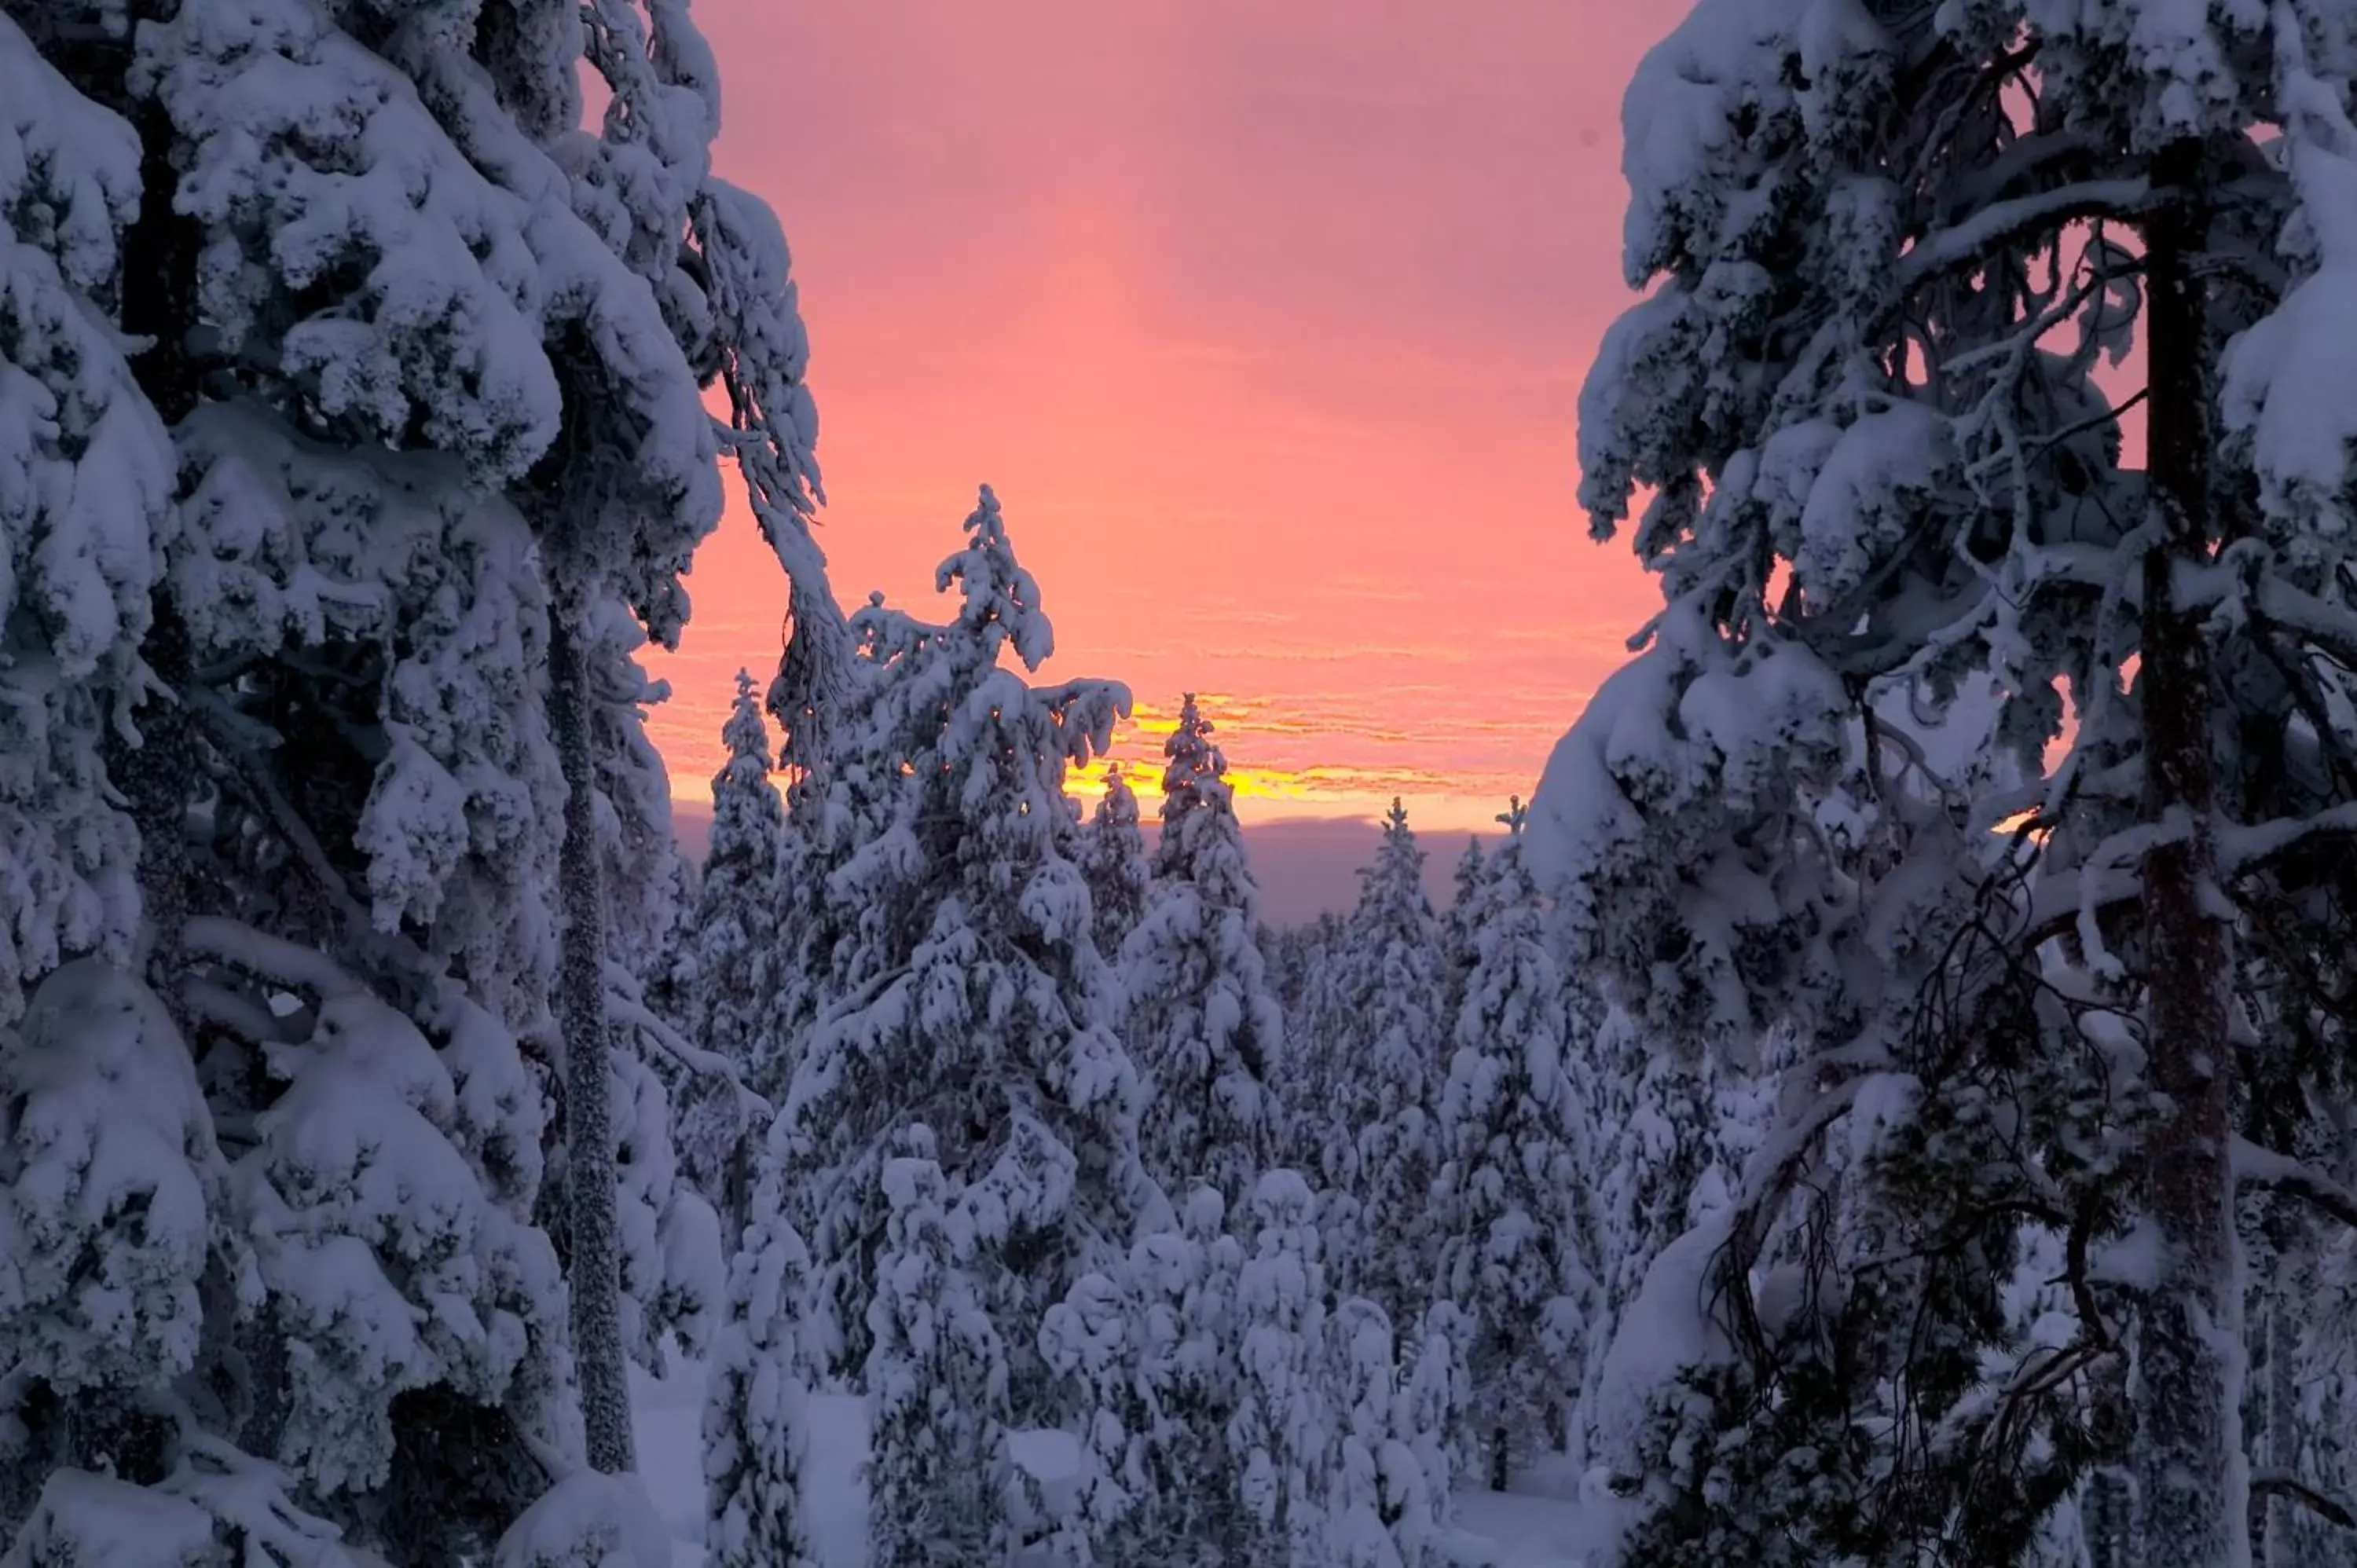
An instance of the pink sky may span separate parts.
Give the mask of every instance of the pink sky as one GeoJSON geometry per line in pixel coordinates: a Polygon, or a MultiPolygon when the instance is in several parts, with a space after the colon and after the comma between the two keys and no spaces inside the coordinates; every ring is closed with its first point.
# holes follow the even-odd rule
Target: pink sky
{"type": "MultiPolygon", "coordinates": [[[[1624,544],[1590,545],[1575,502],[1575,399],[1599,333],[1628,299],[1619,271],[1618,99],[1641,50],[1676,18],[1678,0],[1491,0],[1440,10],[1394,0],[1005,0],[985,7],[934,0],[705,0],[697,15],[721,54],[726,93],[721,169],[776,205],[795,251],[830,501],[822,535],[846,604],[874,589],[931,614],[931,575],[985,480],[995,487],[1059,634],[1051,674],[1126,680],[1139,710],[1116,755],[1154,756],[1181,691],[1200,691],[1228,746],[1246,820],[1372,815],[1399,792],[1420,828],[1481,825],[1536,773],[1652,602],[1624,544]]],[[[676,693],[653,725],[683,803],[705,800],[734,670],[774,666],[784,584],[745,517],[733,513],[690,579],[695,612],[680,652],[655,661],[676,693]]]]}

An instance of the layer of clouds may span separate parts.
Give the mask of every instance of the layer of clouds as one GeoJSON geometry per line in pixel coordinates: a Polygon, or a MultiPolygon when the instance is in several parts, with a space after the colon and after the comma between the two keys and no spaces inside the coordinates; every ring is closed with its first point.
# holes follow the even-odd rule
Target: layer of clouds
{"type": "MultiPolygon", "coordinates": [[[[1166,709],[1188,688],[1234,695],[1226,737],[1238,767],[1303,781],[1306,793],[1244,794],[1247,820],[1302,812],[1365,815],[1389,785],[1447,822],[1479,824],[1536,770],[1645,612],[1649,592],[1623,548],[1590,546],[1573,499],[1576,392],[1602,328],[1626,301],[1618,263],[1617,98],[1640,49],[1670,18],[1632,0],[1494,0],[1446,16],[1395,0],[1012,1],[984,8],[919,0],[820,6],[710,0],[697,8],[727,70],[721,168],[774,201],[795,244],[831,503],[824,537],[846,602],[877,587],[920,608],[980,480],[996,484],[1059,628],[1054,675],[1110,674],[1166,709]]],[[[733,671],[773,662],[783,585],[748,522],[734,515],[691,581],[698,610],[680,653],[657,664],[678,691],[656,729],[686,797],[713,771],[733,671]]]]}

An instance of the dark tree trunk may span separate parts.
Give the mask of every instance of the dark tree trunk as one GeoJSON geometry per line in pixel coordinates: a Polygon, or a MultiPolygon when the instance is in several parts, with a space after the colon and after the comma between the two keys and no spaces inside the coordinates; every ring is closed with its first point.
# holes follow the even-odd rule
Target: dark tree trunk
{"type": "Polygon", "coordinates": [[[2173,571],[2208,558],[2210,530],[2209,374],[2202,285],[2189,263],[2202,247],[2207,219],[2197,193],[2204,160],[2200,143],[2182,142],[2156,157],[2155,183],[2183,193],[2157,210],[2147,228],[2150,514],[2161,534],[2144,558],[2140,688],[2146,821],[2169,833],[2143,860],[2142,905],[2149,1082],[2168,1102],[2151,1141],[2144,1197],[2161,1246],[2158,1282],[2144,1300],[2136,1330],[2135,1498],[2127,1558],[2173,1568],[2223,1568],[2247,1522],[2246,1495],[2232,1479],[2240,1470],[2239,1414],[2231,1359],[2240,1354],[2242,1312],[2232,1229],[2226,932],[2219,918],[2211,819],[2214,789],[2210,660],[2200,616],[2173,604],[2173,571]]]}
{"type": "Polygon", "coordinates": [[[620,1276],[616,1155],[612,1126],[613,1079],[604,983],[605,902],[595,820],[595,775],[587,656],[565,623],[569,604],[551,618],[551,715],[567,790],[560,858],[560,880],[564,921],[557,1003],[566,1057],[566,1195],[570,1318],[589,1463],[597,1471],[617,1475],[636,1469],[619,1304],[620,1276]]]}

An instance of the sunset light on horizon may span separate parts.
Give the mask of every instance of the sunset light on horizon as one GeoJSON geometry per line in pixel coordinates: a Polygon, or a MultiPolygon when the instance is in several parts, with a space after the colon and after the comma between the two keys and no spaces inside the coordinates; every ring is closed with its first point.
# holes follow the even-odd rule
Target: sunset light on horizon
{"type": "MultiPolygon", "coordinates": [[[[1372,817],[1400,795],[1419,828],[1488,828],[1510,794],[1529,794],[1547,754],[1657,600],[1623,544],[1592,545],[1576,499],[1576,397],[1602,329],[1630,298],[1620,271],[1619,91],[1667,17],[1627,1],[1500,0],[1436,28],[1425,10],[1323,0],[1279,8],[1214,0],[1095,9],[1069,0],[1022,0],[982,13],[917,0],[821,7],[707,0],[697,13],[728,73],[719,168],[776,206],[795,252],[828,499],[820,536],[846,607],[877,589],[920,618],[943,613],[931,583],[983,482],[994,486],[1058,633],[1048,679],[1101,675],[1127,682],[1137,703],[1114,750],[1151,813],[1162,741],[1189,690],[1221,730],[1245,820],[1372,817]]],[[[651,720],[683,807],[705,802],[736,670],[774,668],[785,583],[741,509],[734,507],[689,579],[695,612],[678,652],[649,660],[674,692],[651,720]]]]}

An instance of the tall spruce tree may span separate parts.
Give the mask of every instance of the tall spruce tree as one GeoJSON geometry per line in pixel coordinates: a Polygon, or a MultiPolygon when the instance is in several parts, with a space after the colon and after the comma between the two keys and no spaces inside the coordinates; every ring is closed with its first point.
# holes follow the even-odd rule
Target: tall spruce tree
{"type": "MultiPolygon", "coordinates": [[[[621,1363],[625,1257],[642,1330],[699,1316],[680,1265],[711,1251],[709,1229],[668,1182],[661,1097],[594,1016],[614,986],[630,1038],[651,1050],[628,959],[670,881],[667,817],[623,620],[671,639],[686,608],[676,578],[717,511],[719,433],[700,403],[706,374],[760,387],[735,400],[727,434],[739,462],[771,478],[764,523],[795,567],[802,668],[823,670],[824,576],[800,521],[813,499],[798,326],[773,220],[707,174],[717,105],[709,57],[679,7],[545,1],[382,16],[284,0],[122,6],[70,3],[3,7],[5,375],[0,480],[10,722],[35,725],[0,770],[0,822],[36,869],[31,919],[11,919],[3,1016],[46,972],[47,1022],[5,1053],[35,1079],[44,1043],[105,1033],[153,1003],[204,1070],[199,1130],[241,1174],[210,1218],[231,1238],[199,1273],[203,1331],[182,1384],[219,1396],[160,1410],[169,1360],[87,1410],[141,1409],[137,1444],[50,1416],[32,1379],[0,1534],[15,1534],[32,1486],[49,1483],[31,1533],[62,1552],[105,1508],[188,1503],[221,1541],[291,1541],[303,1527],[288,1496],[397,1561],[480,1555],[576,1446],[554,1313],[573,1307],[593,1460],[630,1462],[621,1363]],[[551,1105],[565,1115],[565,1278],[533,1225],[551,1105]],[[67,956],[135,958],[150,990],[60,979],[67,956]],[[576,1049],[550,1027],[560,931],[569,942],[576,1049]],[[584,51],[613,93],[600,131],[579,128],[584,51]],[[388,1183],[434,1200],[406,1230],[376,1209],[388,1183]],[[344,1153],[338,1117],[402,1133],[344,1153]],[[516,1050],[578,1074],[561,1100],[516,1050]],[[16,768],[44,750],[69,794],[16,768]],[[622,1238],[625,1180],[651,1238],[622,1238]]],[[[41,1110],[53,1124],[114,1114],[103,1075],[41,1110]]]]}
{"type": "Polygon", "coordinates": [[[1223,756],[1191,693],[1167,743],[1161,821],[1147,904],[1121,956],[1129,1006],[1128,1039],[1153,1096],[1154,1112],[1145,1121],[1142,1145],[1148,1170],[1170,1192],[1208,1186],[1229,1206],[1241,1208],[1265,1171],[1275,1167],[1281,1144],[1276,1083],[1284,1070],[1283,1022],[1256,937],[1258,889],[1248,866],[1223,756]]]}
{"type": "Polygon", "coordinates": [[[1094,949],[1086,886],[1066,851],[1071,819],[1060,786],[1065,768],[1102,746],[1128,694],[1115,684],[1084,681],[1035,689],[1000,663],[1002,650],[1033,669],[1053,648],[1036,583],[1015,559],[996,499],[986,489],[966,523],[967,545],[942,564],[938,585],[959,596],[957,618],[935,627],[875,604],[854,618],[865,649],[858,735],[808,788],[832,801],[812,807],[867,824],[832,883],[851,905],[813,1028],[780,1110],[780,1137],[808,1211],[819,1348],[828,1374],[853,1377],[868,1361],[877,1252],[890,1211],[884,1170],[909,1128],[924,1126],[948,1219],[963,1237],[956,1266],[972,1272],[1011,1363],[1013,1415],[1050,1424],[1053,1409],[1033,1341],[1040,1316],[1084,1272],[1124,1254],[1141,1223],[1158,1224],[1168,1212],[1137,1155],[1138,1078],[1117,1037],[1114,976],[1094,949]]]}
{"type": "Polygon", "coordinates": [[[1566,987],[1544,940],[1542,903],[1523,857],[1523,809],[1518,800],[1503,818],[1508,839],[1484,860],[1458,912],[1473,954],[1454,1029],[1456,1046],[1438,1106],[1442,1146],[1439,1266],[1443,1289],[1467,1319],[1474,1398],[1488,1428],[1474,1434],[1485,1447],[1488,1485],[1502,1491],[1513,1463],[1544,1450],[1562,1411],[1575,1395],[1593,1293],[1594,1231],[1587,1107],[1577,1102],[1566,1069],[1566,987]]]}
{"type": "Polygon", "coordinates": [[[1710,0],[1646,59],[1626,100],[1629,277],[1652,292],[1611,330],[1581,402],[1583,498],[1603,536],[1648,492],[1634,543],[1664,592],[1642,654],[1602,690],[1549,765],[1530,837],[1580,965],[1666,1048],[1780,1077],[1777,1113],[1692,1292],[1644,1292],[1697,1321],[1641,1331],[1685,1348],[1629,1481],[1649,1499],[1629,1560],[2022,1562],[2092,1466],[2116,1455],[2133,1474],[2126,1558],[2214,1566],[2248,1560],[2242,1320],[2246,1281],[2276,1266],[2233,1245],[2234,1192],[2266,1187],[2354,1218],[2290,1134],[2344,1099],[2329,1039],[2342,1010],[2315,954],[2347,862],[2344,537],[2350,405],[2320,345],[2351,309],[2352,15],[2341,0],[2201,8],[2113,0],[2064,8],[1993,0],[1932,8],[1710,0]],[[2025,1338],[1999,1297],[2025,1248],[2060,1237],[2074,1321],[2066,1337],[2025,1338]],[[2107,360],[2143,380],[2141,464],[2097,375],[2107,360]],[[2243,1092],[2263,1064],[2292,1095],[2243,1092]]]}
{"type": "Polygon", "coordinates": [[[1349,1197],[1351,1213],[1334,1217],[1340,1239],[1329,1265],[1340,1290],[1372,1297],[1395,1326],[1415,1322],[1433,1299],[1438,1240],[1431,1205],[1441,1162],[1437,1112],[1447,1057],[1438,923],[1422,884],[1423,855],[1401,803],[1394,800],[1373,862],[1361,872],[1361,895],[1345,930],[1334,986],[1335,1034],[1324,1175],[1328,1185],[1349,1197]]]}
{"type": "Polygon", "coordinates": [[[1076,856],[1090,893],[1096,946],[1107,959],[1117,958],[1146,909],[1153,874],[1147,859],[1138,802],[1119,764],[1105,766],[1103,795],[1081,832],[1076,856]]]}
{"type": "MultiPolygon", "coordinates": [[[[711,782],[715,817],[692,921],[694,943],[692,990],[684,1024],[690,1039],[734,1062],[756,1092],[781,1098],[776,1050],[764,1047],[780,987],[778,967],[785,949],[776,927],[782,903],[783,808],[770,779],[773,758],[754,681],[740,670],[732,711],[722,733],[729,757],[711,782]]],[[[742,1221],[751,1175],[752,1126],[734,1085],[707,1077],[693,1080],[682,1115],[681,1151],[685,1173],[734,1226],[742,1221]]]]}

